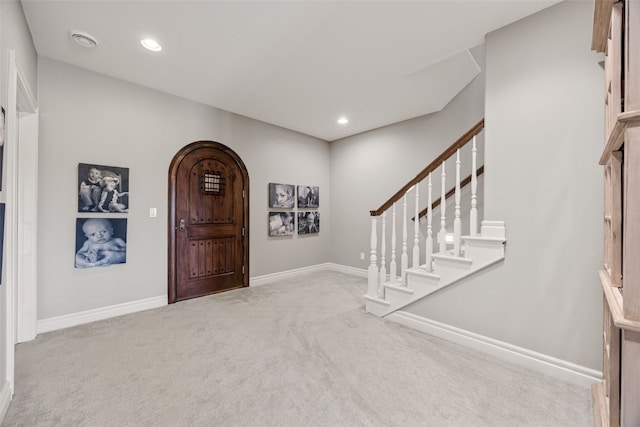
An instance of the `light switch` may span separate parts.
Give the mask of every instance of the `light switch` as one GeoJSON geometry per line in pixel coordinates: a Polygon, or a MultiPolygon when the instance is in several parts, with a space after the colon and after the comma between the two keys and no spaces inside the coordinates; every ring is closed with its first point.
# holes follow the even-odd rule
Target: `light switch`
{"type": "Polygon", "coordinates": [[[150,208],[149,211],[149,217],[154,218],[157,216],[157,209],[155,208],[150,208]]]}

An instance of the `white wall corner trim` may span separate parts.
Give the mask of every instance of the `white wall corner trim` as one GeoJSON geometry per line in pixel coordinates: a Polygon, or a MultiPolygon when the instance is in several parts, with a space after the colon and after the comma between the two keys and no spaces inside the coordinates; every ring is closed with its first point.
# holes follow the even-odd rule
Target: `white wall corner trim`
{"type": "Polygon", "coordinates": [[[419,316],[403,311],[395,311],[384,318],[425,333],[483,352],[500,359],[529,369],[588,389],[593,384],[602,380],[602,373],[595,370],[507,343],[419,316]]]}
{"type": "Polygon", "coordinates": [[[2,386],[0,390],[0,425],[5,417],[8,410],[12,395],[10,383],[7,380],[2,386]]]}
{"type": "Polygon", "coordinates": [[[38,320],[37,327],[38,333],[43,333],[75,326],[96,321],[110,318],[141,311],[162,307],[168,305],[168,298],[166,294],[160,296],[114,305],[55,317],[46,319],[38,320]]]}

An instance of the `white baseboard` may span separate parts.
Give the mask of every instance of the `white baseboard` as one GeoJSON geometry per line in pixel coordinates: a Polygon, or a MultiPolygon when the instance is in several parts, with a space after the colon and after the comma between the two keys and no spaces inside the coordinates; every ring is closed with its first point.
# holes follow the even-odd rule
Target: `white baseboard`
{"type": "Polygon", "coordinates": [[[504,342],[451,326],[403,311],[397,311],[384,317],[389,320],[403,325],[488,354],[514,364],[588,389],[593,384],[602,380],[601,372],[504,342]]]}
{"type": "Polygon", "coordinates": [[[332,263],[327,264],[329,270],[339,272],[365,278],[368,278],[368,270],[366,269],[357,268],[338,264],[332,263]]]}
{"type": "Polygon", "coordinates": [[[37,321],[37,333],[43,333],[110,318],[141,311],[166,306],[168,302],[167,295],[155,297],[90,310],[41,320],[37,321]]]}
{"type": "MultiPolygon", "coordinates": [[[[41,320],[37,320],[37,334],[66,328],[136,312],[161,307],[167,305],[167,295],[155,297],[85,311],[41,320]]],[[[367,271],[331,263],[324,263],[322,264],[255,277],[250,279],[250,286],[259,286],[285,279],[312,272],[330,270],[344,272],[344,273],[366,277],[367,271]]]]}
{"type": "Polygon", "coordinates": [[[290,270],[259,276],[254,277],[250,278],[250,287],[261,286],[266,284],[273,283],[279,280],[291,278],[304,274],[312,272],[327,270],[330,263],[324,263],[317,265],[290,270]]]}
{"type": "Polygon", "coordinates": [[[250,279],[250,287],[260,286],[276,282],[279,280],[291,278],[312,272],[323,271],[335,271],[366,278],[369,272],[365,269],[360,269],[343,265],[331,263],[324,263],[311,266],[290,270],[254,277],[250,279]]]}
{"type": "Polygon", "coordinates": [[[10,384],[7,380],[5,382],[0,390],[0,425],[1,425],[7,413],[12,396],[10,384]]]}

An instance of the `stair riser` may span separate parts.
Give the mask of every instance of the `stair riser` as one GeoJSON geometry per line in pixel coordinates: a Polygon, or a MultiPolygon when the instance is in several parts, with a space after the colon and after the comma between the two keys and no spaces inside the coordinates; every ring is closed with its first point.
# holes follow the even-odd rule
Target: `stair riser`
{"type": "Polygon", "coordinates": [[[466,247],[465,252],[465,256],[468,258],[473,259],[475,265],[476,264],[481,265],[486,263],[497,258],[504,258],[504,246],[502,243],[498,244],[493,243],[487,244],[483,244],[475,243],[466,247]]]}
{"type": "Polygon", "coordinates": [[[415,295],[405,292],[401,291],[391,288],[386,288],[386,300],[390,302],[390,307],[408,304],[415,299],[415,295]]]}
{"type": "Polygon", "coordinates": [[[414,274],[408,273],[407,278],[409,288],[416,291],[416,293],[420,293],[427,292],[437,289],[441,281],[437,279],[428,278],[414,274]]]}

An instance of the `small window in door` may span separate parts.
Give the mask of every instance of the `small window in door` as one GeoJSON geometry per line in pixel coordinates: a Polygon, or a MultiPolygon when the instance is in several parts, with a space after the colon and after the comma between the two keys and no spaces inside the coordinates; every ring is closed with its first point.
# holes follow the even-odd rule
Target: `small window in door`
{"type": "Polygon", "coordinates": [[[200,187],[201,191],[205,194],[212,195],[224,195],[224,178],[219,172],[211,171],[205,171],[201,177],[200,182],[200,187]]]}

